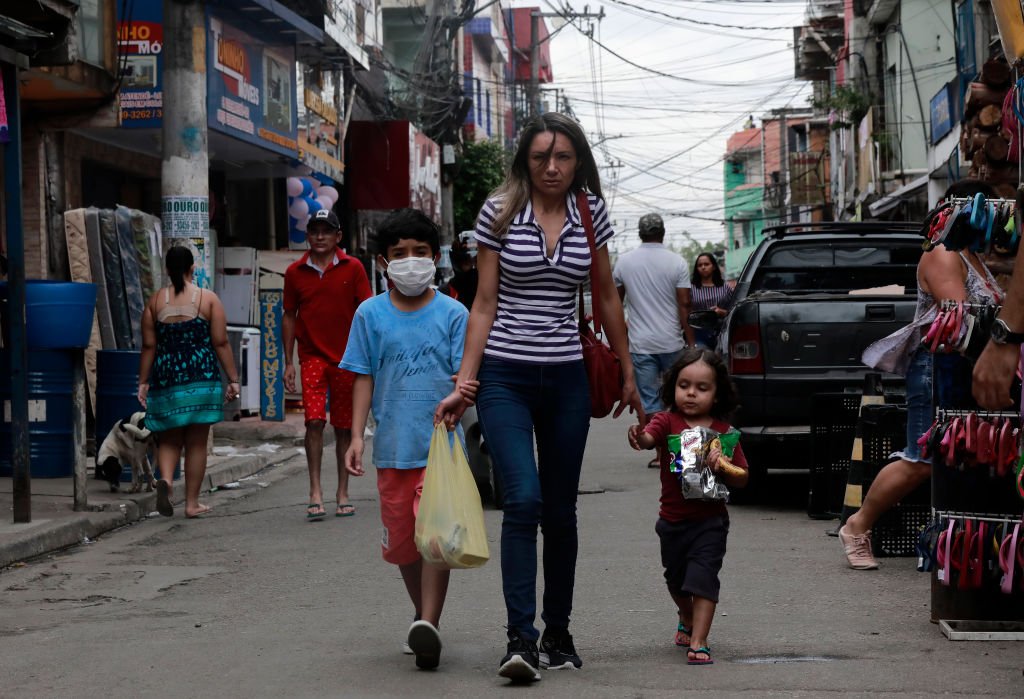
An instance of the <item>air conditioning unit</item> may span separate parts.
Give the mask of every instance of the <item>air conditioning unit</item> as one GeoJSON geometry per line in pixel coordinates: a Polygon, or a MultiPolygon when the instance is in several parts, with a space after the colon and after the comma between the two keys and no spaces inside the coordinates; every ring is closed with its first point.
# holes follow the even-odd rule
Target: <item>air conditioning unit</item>
{"type": "Polygon", "coordinates": [[[250,327],[228,326],[228,338],[239,374],[240,386],[240,397],[226,403],[223,417],[227,420],[235,420],[247,416],[258,415],[260,410],[260,348],[261,334],[259,329],[250,327]]]}

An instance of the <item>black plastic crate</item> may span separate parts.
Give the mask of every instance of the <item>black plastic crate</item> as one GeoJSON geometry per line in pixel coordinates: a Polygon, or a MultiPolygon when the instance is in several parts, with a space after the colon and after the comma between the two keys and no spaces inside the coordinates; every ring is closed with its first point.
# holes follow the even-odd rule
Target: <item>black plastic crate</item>
{"type": "MultiPolygon", "coordinates": [[[[872,547],[876,557],[916,556],[915,547],[921,530],[926,526],[931,517],[930,484],[926,482],[909,494],[881,517],[872,529],[872,547]]],[[[902,405],[865,405],[860,419],[863,444],[864,476],[863,491],[866,495],[878,472],[891,461],[890,454],[906,447],[906,430],[907,416],[906,407],[902,405]]]]}
{"type": "Polygon", "coordinates": [[[892,460],[890,455],[905,448],[906,440],[907,410],[905,405],[879,404],[872,404],[863,406],[861,417],[861,427],[863,454],[863,460],[873,473],[892,460]]]}
{"type": "Polygon", "coordinates": [[[904,499],[881,517],[872,530],[872,549],[876,557],[908,557],[916,555],[916,546],[920,533],[931,519],[931,508],[928,499],[929,488],[926,484],[904,499]],[[918,502],[923,491],[925,502],[918,502]]]}
{"type": "Polygon", "coordinates": [[[857,393],[818,393],[812,395],[812,414],[814,421],[811,426],[808,515],[817,518],[837,518],[842,510],[860,408],[861,396],[857,393]]]}

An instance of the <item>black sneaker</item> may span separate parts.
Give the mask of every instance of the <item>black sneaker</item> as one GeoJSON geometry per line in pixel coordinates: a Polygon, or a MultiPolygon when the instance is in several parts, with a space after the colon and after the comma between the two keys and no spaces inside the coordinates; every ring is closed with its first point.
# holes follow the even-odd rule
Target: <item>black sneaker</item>
{"type": "Polygon", "coordinates": [[[436,669],[439,664],[442,646],[441,639],[438,631],[429,621],[418,620],[411,625],[408,635],[408,645],[414,654],[417,667],[424,669],[436,669]]]}
{"type": "Polygon", "coordinates": [[[509,641],[507,647],[507,653],[502,660],[499,667],[498,675],[514,682],[522,683],[536,681],[542,679],[539,670],[539,656],[536,642],[524,640],[516,631],[508,631],[509,641]]]}
{"type": "Polygon", "coordinates": [[[559,669],[578,669],[582,667],[582,661],[575,650],[572,637],[566,629],[546,628],[540,643],[539,663],[542,668],[554,670],[559,669]]]}

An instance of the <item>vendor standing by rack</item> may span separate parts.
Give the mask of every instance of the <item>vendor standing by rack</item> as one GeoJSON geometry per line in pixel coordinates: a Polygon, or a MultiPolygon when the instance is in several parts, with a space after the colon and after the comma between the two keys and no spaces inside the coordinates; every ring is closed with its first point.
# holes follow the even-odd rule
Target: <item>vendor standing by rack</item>
{"type": "MultiPolygon", "coordinates": [[[[959,354],[935,354],[921,342],[926,331],[938,316],[940,300],[980,304],[1001,302],[1002,293],[991,274],[975,253],[966,249],[955,253],[939,243],[922,256],[917,271],[917,307],[914,320],[906,327],[868,347],[863,358],[866,365],[906,376],[907,404],[907,444],[897,459],[881,469],[864,498],[861,508],[840,528],[839,535],[848,564],[853,569],[866,570],[879,568],[871,547],[871,529],[880,517],[932,476],[931,458],[923,455],[917,441],[933,422],[933,399],[941,406],[958,407],[969,401],[970,364],[959,354]]],[[[983,183],[964,181],[951,186],[943,198],[971,196],[979,192],[991,197],[995,194],[983,183]]],[[[925,223],[927,233],[936,216],[931,215],[925,223]]]]}

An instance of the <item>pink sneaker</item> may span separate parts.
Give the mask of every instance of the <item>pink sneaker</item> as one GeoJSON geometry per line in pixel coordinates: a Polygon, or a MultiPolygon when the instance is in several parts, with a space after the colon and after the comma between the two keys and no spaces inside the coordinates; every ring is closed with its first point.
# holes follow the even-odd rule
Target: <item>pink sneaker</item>
{"type": "Polygon", "coordinates": [[[847,532],[845,524],[838,532],[838,536],[844,548],[849,567],[858,570],[876,570],[879,566],[872,553],[870,531],[862,535],[853,535],[847,532]]]}

